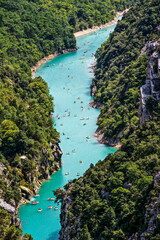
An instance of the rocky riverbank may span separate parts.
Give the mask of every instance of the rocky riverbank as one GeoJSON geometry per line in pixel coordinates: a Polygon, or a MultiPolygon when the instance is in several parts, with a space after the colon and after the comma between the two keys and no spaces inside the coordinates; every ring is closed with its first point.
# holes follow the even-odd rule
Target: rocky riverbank
{"type": "MultiPolygon", "coordinates": [[[[44,181],[49,179],[51,175],[55,172],[59,170],[62,165],[61,157],[62,155],[62,151],[58,144],[59,143],[50,143],[51,154],[47,149],[43,149],[42,148],[41,153],[43,160],[43,165],[42,163],[40,164],[38,159],[34,156],[33,155],[34,161],[38,163],[37,164],[36,170],[34,176],[27,172],[23,176],[26,183],[27,181],[28,185],[21,185],[19,186],[19,190],[21,198],[18,204],[18,206],[15,202],[15,201],[10,199],[10,203],[7,203],[1,196],[0,199],[0,207],[5,210],[11,215],[12,223],[16,225],[16,227],[20,227],[20,221],[18,217],[18,210],[20,207],[22,205],[30,202],[31,196],[38,194],[39,189],[44,181]]],[[[5,166],[1,163],[0,168],[0,172],[3,179],[7,177],[3,174],[6,170],[5,166]]],[[[23,161],[27,160],[27,156],[22,155],[21,158],[23,161]]],[[[10,184],[9,181],[8,184],[10,184]]]]}
{"type": "Polygon", "coordinates": [[[121,131],[119,134],[116,139],[110,138],[105,137],[105,135],[103,131],[103,129],[101,129],[100,130],[99,126],[94,134],[94,135],[97,139],[97,140],[99,143],[108,145],[112,147],[118,148],[122,147],[121,146],[118,136],[119,137],[120,134],[121,136],[121,131]]]}

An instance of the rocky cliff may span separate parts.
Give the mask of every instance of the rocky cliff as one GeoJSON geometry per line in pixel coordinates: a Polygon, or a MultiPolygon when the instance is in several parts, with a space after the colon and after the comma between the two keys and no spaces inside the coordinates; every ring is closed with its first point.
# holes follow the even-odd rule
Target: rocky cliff
{"type": "Polygon", "coordinates": [[[149,119],[149,117],[153,117],[152,115],[151,102],[153,100],[157,102],[160,101],[160,40],[155,40],[157,41],[151,41],[146,44],[146,50],[148,61],[147,74],[146,83],[140,89],[140,96],[141,94],[140,102],[139,115],[140,121],[140,125],[142,125],[145,121],[149,119]]]}
{"type": "Polygon", "coordinates": [[[98,120],[100,141],[105,141],[112,144],[117,144],[116,140],[123,139],[121,148],[116,153],[105,158],[104,161],[100,161],[94,166],[92,165],[85,173],[83,177],[70,183],[65,186],[65,191],[61,190],[56,191],[57,200],[62,201],[61,214],[61,224],[60,239],[75,240],[93,239],[100,240],[108,240],[112,239],[117,240],[149,240],[160,240],[160,196],[159,192],[160,184],[160,123],[159,119],[160,113],[160,43],[157,36],[157,30],[159,23],[159,10],[160,8],[159,1],[143,1],[144,5],[138,6],[128,12],[117,26],[114,32],[106,43],[104,43],[97,53],[98,60],[92,87],[92,95],[96,97],[92,107],[96,107],[96,102],[102,103],[101,108],[101,113],[98,120]]]}
{"type": "MultiPolygon", "coordinates": [[[[128,136],[129,132],[133,130],[134,124],[138,121],[138,117],[142,114],[141,121],[144,121],[143,117],[147,119],[152,111],[150,113],[146,110],[144,102],[148,95],[149,87],[152,91],[152,95],[155,98],[159,97],[156,92],[157,82],[156,78],[158,77],[157,72],[155,74],[155,67],[157,71],[157,63],[154,63],[156,57],[153,53],[153,58],[150,63],[150,72],[148,72],[149,77],[146,82],[146,72],[148,61],[148,55],[147,57],[143,48],[144,46],[150,39],[154,39],[157,34],[157,30],[160,22],[159,15],[160,8],[159,1],[155,1],[144,1],[131,8],[123,17],[121,21],[117,25],[113,33],[111,33],[109,39],[103,43],[96,53],[97,63],[95,67],[95,77],[93,80],[91,87],[91,95],[95,97],[92,103],[93,107],[99,107],[100,105],[101,112],[97,122],[98,126],[96,133],[99,141],[114,146],[121,143],[122,139],[128,136]],[[141,109],[138,116],[138,110],[140,102],[140,96],[139,92],[140,86],[143,97],[141,100],[141,109]],[[152,81],[148,81],[151,76],[152,81]],[[146,84],[146,86],[141,86],[146,84]]],[[[147,104],[151,106],[151,100],[150,98],[147,104]]]]}
{"type": "MultiPolygon", "coordinates": [[[[49,179],[51,174],[52,174],[56,171],[60,170],[60,168],[62,165],[61,157],[62,155],[62,151],[59,146],[57,141],[57,143],[50,143],[49,149],[42,149],[40,153],[39,154],[41,155],[41,159],[39,159],[35,156],[33,156],[33,160],[37,165],[34,171],[35,172],[31,172],[27,171],[22,172],[21,179],[22,177],[23,181],[21,181],[17,187],[16,192],[18,191],[19,192],[19,196],[18,201],[15,201],[13,197],[11,196],[6,197],[6,191],[2,186],[0,193],[0,207],[8,212],[11,216],[12,220],[12,224],[14,224],[18,227],[20,226],[20,222],[18,218],[18,209],[21,205],[30,201],[31,196],[37,194],[41,185],[43,181],[49,179]]],[[[7,169],[3,163],[1,163],[0,166],[0,174],[2,181],[6,183],[6,187],[9,188],[12,186],[12,181],[9,176],[8,170],[7,169]]],[[[22,162],[28,161],[28,156],[23,154],[20,158],[22,162]]]]}

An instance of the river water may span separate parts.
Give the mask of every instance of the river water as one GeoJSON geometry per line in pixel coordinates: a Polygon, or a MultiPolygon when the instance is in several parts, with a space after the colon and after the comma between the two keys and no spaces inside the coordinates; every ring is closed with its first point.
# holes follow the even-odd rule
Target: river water
{"type": "Polygon", "coordinates": [[[96,122],[100,111],[89,107],[92,98],[90,95],[90,85],[94,76],[92,72],[92,65],[95,60],[93,55],[100,46],[108,37],[110,33],[114,30],[115,26],[112,26],[107,29],[103,29],[97,32],[97,34],[93,33],[79,38],[77,40],[78,51],[59,56],[47,63],[48,67],[45,64],[37,70],[36,76],[40,76],[48,83],[50,90],[50,94],[54,96],[54,102],[55,106],[54,119],[55,126],[60,135],[61,140],[60,147],[62,148],[63,154],[62,158],[63,164],[61,170],[52,175],[51,180],[45,181],[42,185],[39,191],[40,196],[35,198],[40,203],[36,205],[27,204],[21,207],[19,211],[20,219],[22,223],[22,228],[24,233],[32,234],[33,239],[38,240],[57,240],[60,227],[60,205],[55,204],[53,201],[48,201],[47,198],[54,197],[52,191],[60,187],[62,187],[71,180],[80,177],[76,175],[79,173],[81,177],[85,171],[89,167],[91,163],[96,164],[99,160],[103,160],[109,153],[115,153],[115,149],[98,143],[96,139],[93,135],[97,127],[96,122]],[[38,208],[42,208],[42,212],[37,212],[38,208]],[[49,204],[53,206],[52,209],[48,209],[49,204]],[[58,210],[53,209],[57,205],[58,210]],[[60,119],[56,116],[60,114],[60,119]],[[70,174],[65,175],[66,171],[70,174]],[[89,135],[89,139],[85,138],[89,135]],[[82,121],[81,118],[85,118],[82,121]]]}

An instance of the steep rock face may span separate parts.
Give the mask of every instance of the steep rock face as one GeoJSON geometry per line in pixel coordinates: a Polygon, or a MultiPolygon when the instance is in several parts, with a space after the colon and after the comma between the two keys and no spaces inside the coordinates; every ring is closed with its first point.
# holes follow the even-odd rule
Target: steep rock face
{"type": "Polygon", "coordinates": [[[151,97],[153,97],[154,100],[159,101],[160,99],[160,54],[160,43],[157,39],[157,41],[149,42],[147,43],[145,49],[146,47],[147,56],[149,61],[147,71],[147,76],[145,85],[143,85],[140,89],[141,98],[140,99],[140,105],[139,112],[140,124],[142,125],[146,119],[147,121],[151,115],[152,115],[149,109],[148,107],[147,109],[147,100],[151,97]]]}
{"type": "Polygon", "coordinates": [[[69,195],[72,189],[72,186],[75,184],[71,184],[69,188],[66,192],[68,194],[65,194],[62,200],[61,211],[62,212],[60,216],[60,220],[62,228],[61,227],[60,236],[60,240],[71,240],[73,239],[72,236],[77,235],[78,239],[80,236],[81,231],[80,222],[80,217],[77,217],[73,220],[72,217],[70,214],[68,214],[70,208],[73,202],[72,197],[72,195],[69,195]],[[72,224],[71,223],[71,218],[73,221],[72,224]]]}
{"type": "Polygon", "coordinates": [[[94,135],[94,136],[98,138],[97,139],[99,143],[108,145],[113,147],[117,147],[120,146],[119,136],[121,135],[123,131],[120,131],[117,135],[115,139],[114,139],[110,137],[106,137],[102,129],[98,128],[97,129],[94,135]]]}
{"type": "Polygon", "coordinates": [[[43,180],[48,179],[49,179],[51,174],[52,174],[56,171],[60,170],[60,168],[62,165],[61,157],[62,155],[62,151],[58,144],[59,143],[50,143],[51,154],[47,149],[42,149],[41,152],[41,161],[39,161],[35,155],[34,159],[37,164],[36,171],[35,169],[35,174],[31,174],[31,173],[26,171],[26,172],[23,173],[26,181],[30,182],[28,183],[33,183],[33,188],[32,190],[28,189],[28,191],[21,188],[22,196],[27,199],[29,200],[32,194],[37,194],[40,186],[41,186],[43,180]]]}
{"type": "Polygon", "coordinates": [[[160,171],[158,171],[154,176],[154,185],[153,189],[155,190],[155,194],[151,201],[146,210],[145,219],[145,223],[147,226],[146,230],[141,234],[140,238],[141,240],[145,240],[152,236],[156,228],[158,227],[159,221],[158,217],[160,216],[159,201],[160,203],[160,194],[158,188],[159,190],[160,184],[160,171]]]}
{"type": "Polygon", "coordinates": [[[70,197],[68,196],[64,201],[62,204],[63,208],[62,206],[61,211],[65,214],[61,215],[61,224],[62,228],[60,232],[60,240],[64,240],[64,239],[68,240],[72,240],[72,233],[77,234],[77,236],[79,236],[78,231],[79,233],[81,229],[80,228],[80,218],[76,218],[76,222],[75,220],[74,224],[69,224],[68,217],[69,219],[68,213],[67,215],[68,209],[69,208],[72,201],[70,197]]]}
{"type": "Polygon", "coordinates": [[[14,207],[7,203],[2,199],[0,199],[0,207],[12,214],[16,213],[15,212],[15,207],[14,207]]]}
{"type": "MultiPolygon", "coordinates": [[[[1,189],[0,194],[0,207],[7,211],[11,216],[12,218],[12,223],[16,225],[17,227],[20,226],[20,221],[18,218],[18,208],[23,204],[29,202],[32,195],[37,194],[41,185],[43,181],[50,178],[50,175],[59,170],[62,165],[61,157],[62,155],[62,151],[57,141],[57,143],[50,143],[50,151],[46,149],[42,149],[41,152],[41,159],[37,159],[37,157],[33,155],[34,162],[36,162],[37,166],[33,174],[28,171],[23,172],[23,178],[25,182],[28,182],[30,187],[28,187],[24,185],[17,186],[17,191],[18,191],[20,195],[20,199],[18,203],[16,203],[14,199],[11,198],[7,200],[10,202],[8,204],[5,200],[4,197],[6,198],[6,195],[4,196],[4,191],[5,190],[1,189]]],[[[11,186],[12,182],[9,178],[7,170],[3,163],[0,163],[0,174],[1,178],[6,184],[7,188],[11,186]]],[[[24,155],[20,157],[21,161],[25,162],[29,158],[25,155],[24,155]]]]}
{"type": "Polygon", "coordinates": [[[4,209],[5,210],[11,215],[12,219],[12,224],[17,224],[15,225],[19,226],[19,220],[16,219],[17,212],[16,208],[12,206],[6,202],[2,199],[0,197],[0,208],[4,209]]]}

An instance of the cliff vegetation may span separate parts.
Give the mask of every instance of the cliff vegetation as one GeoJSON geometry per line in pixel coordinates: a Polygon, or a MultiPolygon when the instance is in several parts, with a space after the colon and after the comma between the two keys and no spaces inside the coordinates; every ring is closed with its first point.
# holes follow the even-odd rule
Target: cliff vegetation
{"type": "MultiPolygon", "coordinates": [[[[40,186],[43,179],[47,179],[54,171],[58,170],[61,165],[61,150],[58,145],[59,139],[59,135],[53,127],[53,121],[52,116],[53,110],[53,98],[50,96],[48,87],[44,80],[39,77],[32,80],[30,67],[45,56],[55,52],[62,53],[64,49],[75,49],[76,45],[76,41],[73,32],[87,28],[89,26],[101,24],[113,19],[117,10],[122,10],[128,7],[136,1],[130,0],[116,1],[118,0],[106,1],[101,0],[93,1],[77,1],[65,0],[61,1],[41,0],[1,0],[0,3],[0,114],[0,209],[1,213],[0,224],[0,239],[18,239],[22,234],[20,230],[15,228],[20,224],[17,218],[17,209],[20,204],[30,198],[33,193],[36,194],[40,186]]],[[[26,235],[24,239],[31,239],[31,237],[26,235]]]]}
{"type": "Polygon", "coordinates": [[[108,143],[114,144],[121,141],[121,148],[114,154],[107,156],[103,161],[99,161],[95,166],[91,164],[89,169],[84,174],[84,176],[67,184],[64,191],[61,189],[56,190],[57,200],[62,202],[60,239],[75,240],[90,240],[94,239],[98,240],[156,240],[160,239],[160,197],[159,193],[160,185],[160,104],[159,100],[160,92],[160,38],[159,23],[160,1],[151,0],[153,1],[142,1],[129,11],[118,24],[115,30],[111,35],[107,42],[105,42],[97,52],[97,66],[92,86],[95,93],[94,101],[103,103],[100,116],[98,121],[99,127],[97,132],[103,134],[102,141],[108,143]]]}

